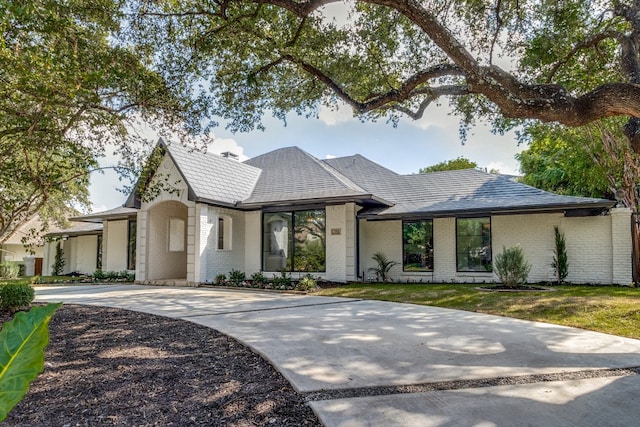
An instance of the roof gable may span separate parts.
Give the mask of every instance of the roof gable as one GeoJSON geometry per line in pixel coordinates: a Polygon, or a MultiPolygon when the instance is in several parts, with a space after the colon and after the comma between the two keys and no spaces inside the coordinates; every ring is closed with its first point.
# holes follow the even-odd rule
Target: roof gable
{"type": "Polygon", "coordinates": [[[249,197],[261,173],[260,169],[243,163],[208,152],[197,151],[176,143],[165,144],[167,151],[185,180],[189,189],[190,200],[229,205],[233,205],[249,197]]]}

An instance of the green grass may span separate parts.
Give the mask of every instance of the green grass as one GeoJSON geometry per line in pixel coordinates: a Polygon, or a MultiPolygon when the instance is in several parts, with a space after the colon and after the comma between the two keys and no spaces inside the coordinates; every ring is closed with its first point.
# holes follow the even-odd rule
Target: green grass
{"type": "Polygon", "coordinates": [[[463,284],[351,284],[344,286],[322,290],[317,294],[325,296],[335,296],[379,300],[426,305],[491,314],[581,328],[621,336],[640,339],[640,289],[608,286],[563,286],[553,287],[554,291],[548,292],[489,292],[476,290],[477,285],[463,284]]]}
{"type": "MultiPolygon", "coordinates": [[[[57,283],[62,284],[68,284],[79,281],[87,278],[84,277],[65,276],[40,276],[39,284],[35,284],[36,286],[40,284],[53,284],[57,283]]],[[[33,277],[22,277],[14,279],[0,279],[0,285],[8,283],[18,283],[33,284],[32,281],[33,277]]]]}

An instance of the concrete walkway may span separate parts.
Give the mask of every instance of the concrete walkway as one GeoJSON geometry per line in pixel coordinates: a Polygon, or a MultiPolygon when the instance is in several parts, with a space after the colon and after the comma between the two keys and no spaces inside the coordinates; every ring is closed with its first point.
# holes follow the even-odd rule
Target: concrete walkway
{"type": "Polygon", "coordinates": [[[337,298],[201,288],[181,288],[126,285],[86,286],[36,288],[37,300],[122,308],[187,320],[219,330],[245,343],[271,361],[296,389],[305,394],[310,405],[326,426],[638,426],[640,414],[640,341],[564,327],[459,311],[404,304],[337,298]]]}

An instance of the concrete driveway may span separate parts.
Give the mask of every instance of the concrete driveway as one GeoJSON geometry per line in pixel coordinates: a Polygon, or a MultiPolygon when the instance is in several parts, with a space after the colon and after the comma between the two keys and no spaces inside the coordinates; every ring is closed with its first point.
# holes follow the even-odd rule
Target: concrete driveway
{"type": "Polygon", "coordinates": [[[640,416],[640,341],[564,327],[459,311],[405,304],[337,298],[201,288],[181,288],[126,285],[82,286],[36,288],[37,300],[122,308],[187,320],[219,330],[245,343],[271,361],[296,389],[305,394],[310,405],[326,426],[623,426],[638,425],[640,416]]]}

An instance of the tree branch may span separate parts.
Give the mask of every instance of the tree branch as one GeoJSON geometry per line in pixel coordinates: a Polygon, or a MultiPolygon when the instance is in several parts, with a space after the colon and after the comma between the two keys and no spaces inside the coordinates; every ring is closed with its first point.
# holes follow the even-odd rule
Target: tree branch
{"type": "Polygon", "coordinates": [[[445,86],[423,89],[415,91],[416,94],[423,93],[427,95],[427,96],[415,111],[401,105],[395,105],[391,108],[395,110],[403,113],[414,120],[418,120],[423,117],[424,112],[429,105],[440,97],[443,96],[459,96],[468,94],[468,87],[461,85],[449,85],[445,86]]]}
{"type": "Polygon", "coordinates": [[[579,52],[584,49],[595,47],[603,40],[612,38],[621,40],[622,34],[616,31],[612,30],[597,34],[575,45],[571,51],[561,60],[554,64],[546,79],[545,83],[549,84],[559,69],[574,57],[579,52]]]}

